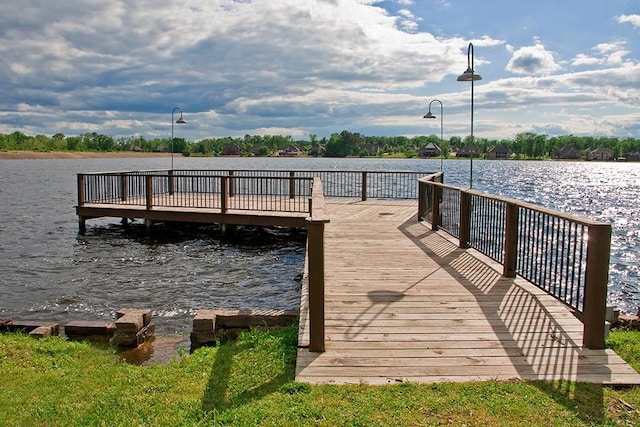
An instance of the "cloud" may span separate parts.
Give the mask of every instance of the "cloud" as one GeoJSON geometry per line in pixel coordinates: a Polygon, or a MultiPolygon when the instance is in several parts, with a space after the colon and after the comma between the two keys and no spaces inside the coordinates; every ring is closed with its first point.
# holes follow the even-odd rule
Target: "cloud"
{"type": "Polygon", "coordinates": [[[418,28],[418,22],[421,20],[415,16],[410,10],[406,9],[402,9],[397,12],[401,17],[400,22],[400,26],[403,30],[411,32],[415,32],[418,28]]]}
{"type": "Polygon", "coordinates": [[[616,18],[617,22],[620,23],[630,23],[636,28],[640,27],[640,15],[636,14],[631,14],[633,15],[621,15],[617,17],[616,18]]]}
{"type": "Polygon", "coordinates": [[[513,54],[506,67],[507,71],[518,74],[537,75],[537,74],[546,75],[553,73],[561,68],[556,62],[551,52],[547,51],[543,45],[539,42],[534,45],[520,48],[514,51],[513,54]]]}
{"type": "MultiPolygon", "coordinates": [[[[458,67],[464,41],[458,38],[438,39],[427,33],[415,33],[417,17],[404,8],[398,16],[391,16],[374,1],[342,0],[329,1],[285,0],[274,2],[251,2],[224,0],[193,0],[187,8],[174,2],[152,0],[49,4],[31,0],[0,17],[3,39],[0,50],[0,91],[6,95],[0,101],[0,108],[11,111],[17,103],[54,109],[64,116],[72,112],[121,111],[125,119],[130,116],[143,121],[150,115],[163,113],[178,105],[191,114],[214,110],[220,114],[209,125],[212,132],[230,127],[269,128],[269,122],[285,122],[285,118],[325,111],[328,117],[341,109],[346,100],[372,98],[359,93],[377,91],[380,100],[388,90],[406,90],[424,85],[425,74],[435,83],[458,67]],[[312,105],[313,100],[334,105],[331,109],[312,105]]],[[[92,131],[107,123],[100,113],[87,118],[86,131],[92,131]]],[[[111,121],[109,130],[129,133],[129,126],[119,125],[120,121],[111,121]]],[[[153,135],[164,136],[167,126],[149,124],[153,135]]]]}
{"type": "MultiPolygon", "coordinates": [[[[508,137],[513,125],[526,126],[520,114],[535,105],[553,103],[577,116],[579,109],[604,104],[616,110],[623,108],[626,122],[636,117],[640,69],[627,51],[635,49],[634,41],[601,43],[582,55],[569,53],[581,73],[563,74],[562,62],[536,38],[531,46],[516,48],[505,30],[503,40],[488,34],[439,32],[438,37],[420,29],[421,20],[434,19],[434,9],[412,0],[281,0],[277,1],[191,0],[186,5],[166,0],[126,0],[47,2],[40,0],[23,0],[18,8],[7,8],[0,16],[0,36],[0,134],[18,130],[30,134],[76,134],[93,131],[115,136],[169,137],[171,109],[178,105],[184,110],[188,125],[178,128],[179,136],[195,140],[215,136],[240,136],[265,132],[303,136],[313,133],[321,137],[345,129],[371,135],[424,134],[423,108],[432,96],[446,103],[446,133],[465,136],[468,125],[469,87],[454,80],[466,65],[469,40],[476,46],[475,64],[485,79],[476,85],[477,123],[478,135],[508,137]],[[499,73],[507,61],[508,79],[499,73]]],[[[545,126],[561,126],[578,134],[583,122],[564,114],[546,118],[545,126]]]]}
{"type": "Polygon", "coordinates": [[[632,52],[625,48],[626,42],[624,41],[617,41],[619,42],[607,43],[601,43],[591,49],[595,53],[591,55],[579,54],[572,60],[572,65],[577,66],[586,65],[609,64],[622,64],[626,59],[624,58],[632,52]]]}

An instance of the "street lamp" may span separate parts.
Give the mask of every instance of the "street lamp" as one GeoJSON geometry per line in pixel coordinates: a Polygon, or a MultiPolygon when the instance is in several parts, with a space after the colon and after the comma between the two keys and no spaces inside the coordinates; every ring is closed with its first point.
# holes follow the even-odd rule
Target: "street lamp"
{"type": "Polygon", "coordinates": [[[440,143],[441,141],[440,148],[440,166],[441,173],[443,170],[443,151],[442,147],[443,143],[443,104],[439,99],[434,99],[430,101],[428,108],[428,112],[422,117],[430,119],[436,117],[431,111],[431,106],[433,102],[438,102],[440,105],[440,111],[441,109],[440,116],[441,119],[440,124],[440,143]]]}
{"type": "Polygon", "coordinates": [[[173,170],[173,165],[174,143],[174,115],[176,111],[180,111],[180,116],[175,122],[175,123],[180,124],[187,124],[186,120],[184,120],[183,116],[183,112],[180,107],[176,107],[172,110],[171,117],[171,170],[173,170]]]}
{"type": "Polygon", "coordinates": [[[471,82],[471,134],[470,138],[471,143],[470,156],[470,175],[469,188],[472,188],[473,162],[474,138],[473,134],[474,114],[474,81],[480,80],[483,78],[474,72],[474,48],[472,43],[469,43],[467,56],[468,61],[468,65],[467,69],[464,73],[457,77],[457,81],[466,82],[471,82]]]}

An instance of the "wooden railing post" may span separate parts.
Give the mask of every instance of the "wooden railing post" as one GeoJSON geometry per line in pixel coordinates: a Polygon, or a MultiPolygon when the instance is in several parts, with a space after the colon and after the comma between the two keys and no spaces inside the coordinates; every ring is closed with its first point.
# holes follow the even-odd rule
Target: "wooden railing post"
{"type": "Polygon", "coordinates": [[[172,195],[174,194],[174,171],[173,169],[168,171],[168,178],[169,190],[169,194],[172,195]]]}
{"type": "MultiPolygon", "coordinates": [[[[78,207],[82,207],[85,202],[85,194],[84,190],[85,184],[85,174],[77,174],[77,185],[78,203],[78,207]]],[[[83,236],[86,232],[86,220],[84,216],[80,215],[78,216],[79,228],[79,233],[83,236]]]]}
{"type": "Polygon", "coordinates": [[[231,182],[233,182],[233,178],[229,179],[228,177],[221,177],[221,212],[224,213],[228,212],[227,211],[228,197],[228,186],[232,186],[231,182]]]}
{"type": "Polygon", "coordinates": [[[147,210],[151,210],[153,206],[153,176],[149,175],[147,175],[145,180],[146,202],[146,208],[147,210]]]}
{"type": "Polygon", "coordinates": [[[429,185],[425,182],[418,180],[418,221],[422,221],[426,215],[427,211],[427,192],[429,185]]]}
{"type": "Polygon", "coordinates": [[[436,185],[432,185],[431,213],[432,213],[431,223],[431,227],[433,231],[437,231],[439,227],[440,223],[440,203],[442,191],[442,188],[436,185]]]}
{"type": "Polygon", "coordinates": [[[77,186],[78,202],[78,206],[82,207],[85,203],[85,175],[83,174],[78,174],[77,186]]]}
{"type": "Polygon", "coordinates": [[[471,203],[471,195],[467,192],[461,189],[460,194],[460,210],[459,233],[459,248],[468,248],[469,246],[470,235],[471,203]]]}
{"type": "Polygon", "coordinates": [[[586,259],[586,269],[583,318],[583,344],[589,349],[605,349],[605,331],[606,309],[609,262],[611,238],[611,227],[608,223],[588,226],[588,243],[586,259]]]}
{"type": "Polygon", "coordinates": [[[324,235],[325,223],[329,222],[320,178],[316,177],[313,180],[312,194],[310,200],[311,214],[307,221],[308,278],[308,291],[309,341],[309,352],[325,352],[325,271],[324,248],[324,235]]]}
{"type": "Polygon", "coordinates": [[[124,172],[120,174],[120,183],[121,197],[120,197],[123,202],[127,201],[128,193],[128,181],[127,176],[129,175],[125,172],[124,172]]]}
{"type": "Polygon", "coordinates": [[[312,352],[325,352],[325,301],[324,278],[324,230],[325,226],[324,222],[318,222],[310,221],[307,227],[308,244],[309,304],[309,350],[312,352]]]}
{"type": "Polygon", "coordinates": [[[506,206],[504,254],[503,277],[516,277],[517,250],[518,240],[519,207],[513,203],[507,203],[506,206]]]}
{"type": "Polygon", "coordinates": [[[367,199],[367,172],[362,172],[362,180],[361,199],[362,201],[366,201],[367,199]]]}
{"type": "Polygon", "coordinates": [[[295,189],[295,181],[294,176],[295,178],[295,173],[294,171],[290,171],[289,174],[290,179],[289,180],[289,194],[290,199],[294,199],[295,197],[296,192],[295,189]]]}
{"type": "Polygon", "coordinates": [[[228,197],[234,197],[235,193],[235,180],[233,179],[234,175],[234,171],[232,170],[230,170],[228,175],[230,179],[229,178],[228,184],[229,182],[228,193],[228,197]]]}

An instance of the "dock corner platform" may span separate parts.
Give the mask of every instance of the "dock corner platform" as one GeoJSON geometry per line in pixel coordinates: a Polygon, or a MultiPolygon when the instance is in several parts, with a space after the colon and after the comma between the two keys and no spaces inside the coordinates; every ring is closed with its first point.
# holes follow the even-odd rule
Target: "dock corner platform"
{"type": "Polygon", "coordinates": [[[461,249],[451,237],[417,220],[415,202],[385,200],[347,201],[327,200],[327,210],[331,219],[325,230],[325,352],[317,353],[308,351],[309,331],[306,293],[303,288],[296,380],[313,384],[362,384],[383,385],[403,382],[424,383],[499,380],[559,380],[614,385],[640,385],[640,375],[610,349],[594,350],[583,346],[583,325],[568,307],[522,278],[507,278],[501,275],[501,266],[473,249],[461,249]]]}

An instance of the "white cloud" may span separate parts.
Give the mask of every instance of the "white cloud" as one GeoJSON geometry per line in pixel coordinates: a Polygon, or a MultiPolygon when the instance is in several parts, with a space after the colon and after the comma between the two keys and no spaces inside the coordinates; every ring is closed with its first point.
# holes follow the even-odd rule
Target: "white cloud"
{"type": "Polygon", "coordinates": [[[534,45],[520,48],[514,51],[512,56],[506,67],[506,70],[517,74],[538,75],[548,75],[562,68],[556,62],[552,53],[546,49],[539,41],[534,45]]]}
{"type": "MultiPolygon", "coordinates": [[[[626,120],[636,116],[640,71],[629,52],[636,49],[635,41],[603,43],[582,54],[568,53],[582,73],[562,74],[561,61],[536,38],[530,46],[515,48],[507,30],[503,39],[480,33],[442,30],[438,36],[420,30],[421,21],[431,19],[435,9],[411,0],[398,0],[393,4],[377,0],[282,0],[276,1],[190,0],[187,6],[168,0],[111,0],[100,2],[23,0],[18,8],[9,8],[0,15],[0,94],[0,132],[9,133],[16,129],[35,134],[98,132],[118,136],[167,137],[170,130],[168,115],[176,105],[184,110],[189,125],[180,127],[180,135],[194,140],[214,136],[235,136],[264,132],[306,136],[311,133],[323,136],[345,129],[371,134],[419,134],[424,131],[425,97],[437,97],[446,103],[447,134],[466,135],[468,124],[469,87],[454,80],[465,67],[469,40],[476,46],[475,64],[484,78],[476,87],[478,135],[507,137],[512,122],[524,127],[536,115],[516,116],[534,105],[554,103],[574,116],[579,109],[605,103],[613,109],[625,108],[626,120]],[[507,70],[520,76],[505,79],[499,69],[508,61],[507,70]]],[[[536,125],[580,133],[579,120],[565,112],[536,125]]]]}
{"type": "Polygon", "coordinates": [[[406,9],[402,9],[397,12],[401,16],[400,23],[400,27],[404,30],[411,32],[415,32],[418,28],[418,22],[421,20],[415,16],[410,10],[406,9]]]}
{"type": "Polygon", "coordinates": [[[575,66],[586,65],[592,65],[603,64],[610,65],[621,64],[625,62],[626,58],[631,52],[625,48],[626,42],[622,41],[611,43],[601,43],[592,48],[594,55],[578,54],[573,60],[571,64],[575,66]]]}
{"type": "Polygon", "coordinates": [[[630,23],[635,27],[640,27],[640,15],[638,14],[633,14],[631,15],[621,15],[617,17],[616,18],[617,22],[620,23],[630,23]]]}

